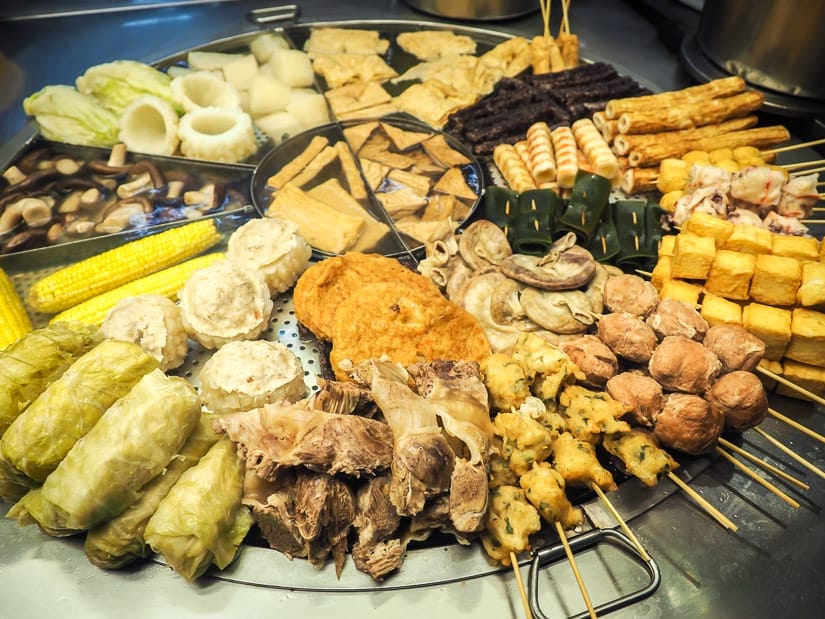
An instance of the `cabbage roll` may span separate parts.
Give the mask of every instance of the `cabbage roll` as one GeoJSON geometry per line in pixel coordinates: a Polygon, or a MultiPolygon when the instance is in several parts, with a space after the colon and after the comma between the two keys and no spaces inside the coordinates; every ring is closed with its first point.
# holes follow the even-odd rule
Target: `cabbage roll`
{"type": "MultiPolygon", "coordinates": [[[[30,488],[42,483],[66,455],[78,439],[85,435],[115,401],[124,396],[143,376],[158,366],[158,362],[135,343],[105,340],[75,361],[56,381],[50,384],[25,411],[17,417],[0,439],[0,454],[6,465],[10,465],[23,475],[22,482],[30,488]]],[[[0,466],[0,492],[3,486],[4,474],[8,474],[8,466],[0,466]]],[[[9,500],[5,493],[2,498],[9,500]]]]}
{"type": "Polygon", "coordinates": [[[153,550],[161,554],[169,565],[189,582],[193,582],[213,563],[222,570],[234,560],[240,545],[253,522],[249,508],[241,504],[245,466],[243,461],[237,456],[235,446],[227,437],[222,437],[197,464],[185,472],[162,501],[146,526],[144,537],[153,550]]]}
{"type": "Polygon", "coordinates": [[[163,472],[140,490],[140,497],[125,512],[89,531],[85,540],[85,552],[91,562],[101,568],[116,569],[127,565],[139,558],[146,558],[151,554],[151,550],[143,539],[146,525],[160,502],[184,472],[196,464],[200,459],[221,436],[212,430],[213,415],[204,413],[184,445],[163,472]]]}
{"type": "Polygon", "coordinates": [[[35,522],[48,533],[57,536],[65,536],[92,528],[120,514],[136,501],[142,488],[163,471],[188,438],[199,419],[201,407],[199,397],[192,386],[183,378],[166,376],[161,370],[156,369],[145,375],[124,397],[114,403],[87,434],[78,440],[40,488],[29,491],[9,512],[8,516],[25,525],[35,522]]]}
{"type": "Polygon", "coordinates": [[[56,323],[31,332],[4,350],[0,352],[0,437],[26,407],[70,366],[75,359],[89,350],[103,338],[96,326],[74,323],[56,323]]]}

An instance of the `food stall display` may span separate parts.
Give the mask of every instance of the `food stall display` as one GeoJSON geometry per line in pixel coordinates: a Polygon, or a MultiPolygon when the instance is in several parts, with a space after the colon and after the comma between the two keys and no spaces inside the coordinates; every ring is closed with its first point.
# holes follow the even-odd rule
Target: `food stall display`
{"type": "MultiPolygon", "coordinates": [[[[668,479],[716,525],[735,533],[737,514],[708,502],[686,484],[721,457],[741,468],[742,434],[759,432],[765,418],[788,420],[772,406],[776,395],[825,404],[825,277],[815,174],[776,161],[791,136],[785,127],[760,122],[761,95],[733,76],[677,91],[655,92],[607,62],[582,60],[576,35],[507,36],[485,30],[387,20],[368,24],[307,24],[232,37],[149,64],[120,60],[91,67],[72,86],[46,86],[24,102],[40,133],[5,164],[0,196],[0,271],[3,301],[0,497],[11,506],[7,516],[56,537],[81,536],[89,562],[113,570],[150,557],[192,582],[207,576],[266,586],[352,588],[410,587],[405,560],[420,553],[459,552],[470,577],[518,569],[535,556],[524,610],[544,617],[535,587],[546,547],[563,546],[590,615],[627,605],[656,591],[660,568],[609,501],[627,487],[650,508],[667,496],[661,489],[668,479]],[[613,526],[651,583],[592,603],[569,542],[613,526]],[[611,508],[611,524],[592,516],[599,501],[611,508]],[[282,558],[311,566],[311,572],[285,567],[282,558]],[[271,559],[275,575],[259,571],[271,559]]],[[[801,503],[748,468],[746,473],[791,507],[801,503]]],[[[779,471],[784,482],[811,488],[795,475],[779,471]]]]}

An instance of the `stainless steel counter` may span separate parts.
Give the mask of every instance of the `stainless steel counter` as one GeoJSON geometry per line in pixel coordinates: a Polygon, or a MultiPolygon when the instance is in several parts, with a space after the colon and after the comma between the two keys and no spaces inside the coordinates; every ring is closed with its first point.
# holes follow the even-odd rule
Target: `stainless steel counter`
{"type": "MultiPolygon", "coordinates": [[[[802,505],[794,509],[723,461],[716,461],[690,485],[740,526],[737,533],[726,532],[679,491],[630,521],[630,526],[662,570],[662,583],[651,597],[609,616],[657,618],[686,617],[819,617],[825,604],[825,541],[821,511],[825,498],[825,482],[777,451],[755,433],[747,432],[744,439],[748,449],[810,484],[807,493],[770,478],[802,505]]],[[[80,540],[50,538],[33,527],[19,529],[11,520],[1,519],[0,530],[0,617],[58,618],[161,617],[354,617],[522,617],[521,602],[512,572],[506,570],[445,585],[394,589],[392,580],[369,592],[327,591],[317,592],[255,586],[208,578],[191,586],[164,566],[148,562],[122,572],[104,572],[86,561],[80,540]]],[[[238,1],[181,8],[166,8],[60,19],[0,22],[0,160],[31,131],[19,106],[22,98],[49,83],[69,83],[89,66],[121,57],[149,61],[219,38],[257,29],[244,17],[248,10],[271,3],[238,1]]],[[[623,71],[662,89],[678,88],[692,82],[672,52],[659,40],[656,28],[639,16],[627,2],[578,0],[572,4],[571,26],[580,35],[583,56],[611,61],[623,71]]],[[[378,18],[431,20],[398,1],[351,0],[335,3],[328,0],[299,2],[302,21],[378,18]]],[[[597,605],[626,585],[624,569],[607,548],[582,555],[580,566],[591,596],[597,605]]],[[[542,601],[548,615],[559,618],[585,609],[567,564],[559,564],[541,573],[542,601]]],[[[824,446],[770,417],[762,426],[821,469],[825,467],[824,446]]],[[[772,404],[814,430],[825,434],[825,410],[778,397],[772,404]]],[[[530,35],[541,32],[539,13],[527,18],[483,25],[488,28],[530,35]]],[[[403,568],[426,574],[444,565],[427,554],[414,555],[403,568]]],[[[291,564],[273,552],[272,563],[312,580],[313,574],[300,559],[291,564]]],[[[629,481],[615,495],[619,503],[630,493],[645,497],[629,481]]],[[[317,579],[330,589],[330,569],[317,579]]],[[[256,569],[267,570],[266,561],[255,563],[256,569]]],[[[552,15],[556,24],[561,12],[557,7],[552,15]]],[[[38,3],[51,9],[58,3],[38,3]]]]}

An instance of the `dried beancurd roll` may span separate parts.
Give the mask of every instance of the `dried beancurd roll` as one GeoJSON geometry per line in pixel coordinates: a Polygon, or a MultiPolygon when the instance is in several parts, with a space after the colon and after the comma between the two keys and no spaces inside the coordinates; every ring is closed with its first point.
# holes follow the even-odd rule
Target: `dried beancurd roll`
{"type": "Polygon", "coordinates": [[[556,39],[557,43],[560,48],[565,68],[576,68],[579,64],[579,40],[578,35],[571,33],[560,32],[556,39]]]}
{"type": "Polygon", "coordinates": [[[578,144],[593,168],[594,173],[609,179],[615,178],[619,171],[619,162],[602,135],[591,119],[583,118],[573,123],[572,130],[578,144]]]}
{"type": "Polygon", "coordinates": [[[531,189],[535,189],[536,185],[527,167],[518,154],[514,146],[510,144],[499,144],[494,150],[493,156],[494,162],[502,174],[506,183],[515,191],[519,193],[531,189]]]}
{"type": "Polygon", "coordinates": [[[544,74],[549,73],[551,69],[550,60],[550,41],[545,36],[534,36],[531,41],[530,50],[532,69],[534,74],[544,74]]]}
{"type": "Polygon", "coordinates": [[[572,188],[578,169],[578,161],[576,140],[571,128],[567,126],[559,126],[551,131],[551,137],[556,159],[556,179],[560,187],[566,189],[572,188]]]}
{"type": "Polygon", "coordinates": [[[556,177],[556,166],[550,129],[547,123],[540,121],[530,126],[527,131],[527,145],[529,150],[530,170],[537,183],[541,184],[554,181],[556,177]]]}

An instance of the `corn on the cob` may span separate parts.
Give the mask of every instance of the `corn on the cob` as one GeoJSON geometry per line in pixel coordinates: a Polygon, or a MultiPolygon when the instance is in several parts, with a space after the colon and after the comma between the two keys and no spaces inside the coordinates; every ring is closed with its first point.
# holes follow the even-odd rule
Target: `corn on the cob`
{"type": "Polygon", "coordinates": [[[217,244],[222,238],[212,219],[206,219],[139,239],[61,269],[36,282],[30,289],[27,300],[36,311],[51,313],[69,308],[98,295],[192,257],[217,244]]]}
{"type": "Polygon", "coordinates": [[[4,349],[11,344],[31,331],[33,327],[29,316],[10,278],[4,271],[0,268],[0,350],[4,349]]]}
{"type": "Polygon", "coordinates": [[[87,324],[100,326],[109,310],[119,301],[125,298],[142,294],[159,294],[176,300],[178,292],[196,270],[207,267],[214,262],[225,257],[224,253],[219,252],[200,256],[136,280],[87,300],[58,314],[51,319],[50,324],[62,321],[75,321],[87,324]]]}

